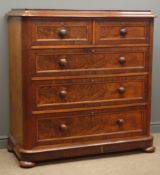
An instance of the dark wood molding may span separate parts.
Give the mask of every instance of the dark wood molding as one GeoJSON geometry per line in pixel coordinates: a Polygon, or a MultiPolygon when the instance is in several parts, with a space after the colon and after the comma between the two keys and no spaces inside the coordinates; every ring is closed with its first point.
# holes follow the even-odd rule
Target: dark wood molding
{"type": "Polygon", "coordinates": [[[9,141],[10,147],[16,152],[19,159],[23,161],[24,160],[27,162],[32,162],[32,163],[49,160],[55,160],[67,158],[77,157],[81,157],[89,155],[103,154],[106,153],[119,152],[133,150],[143,150],[151,148],[153,143],[153,138],[154,137],[150,136],[149,137],[126,139],[122,141],[120,140],[111,140],[106,142],[101,142],[93,144],[94,143],[88,144],[76,145],[56,148],[52,148],[52,146],[48,147],[37,147],[37,149],[29,150],[23,149],[16,145],[15,141],[10,136],[9,141]]]}
{"type": "Polygon", "coordinates": [[[68,10],[46,9],[13,9],[6,15],[11,16],[20,16],[27,17],[25,16],[32,17],[87,17],[85,18],[94,17],[102,17],[100,18],[107,17],[118,18],[123,17],[127,17],[132,18],[130,17],[137,18],[144,18],[142,17],[148,18],[152,18],[156,16],[148,10],[149,11],[142,11],[134,10],[136,11],[124,10],[110,10],[112,11],[106,10],[68,10]]]}

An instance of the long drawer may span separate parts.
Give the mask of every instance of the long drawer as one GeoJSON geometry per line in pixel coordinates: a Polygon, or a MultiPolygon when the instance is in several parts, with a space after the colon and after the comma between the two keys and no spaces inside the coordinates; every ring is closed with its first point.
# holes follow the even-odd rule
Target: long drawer
{"type": "Polygon", "coordinates": [[[72,112],[64,113],[56,114],[58,113],[52,114],[47,114],[36,116],[34,116],[36,123],[36,141],[38,144],[53,143],[57,144],[62,143],[66,143],[82,141],[86,141],[89,139],[90,141],[111,139],[118,138],[123,138],[131,136],[140,136],[146,133],[146,126],[147,114],[144,108],[122,109],[118,109],[114,111],[98,110],[89,111],[81,112],[72,112]]]}
{"type": "Polygon", "coordinates": [[[107,48],[73,49],[64,49],[42,50],[38,50],[32,51],[30,63],[31,61],[32,68],[32,76],[63,76],[87,74],[91,74],[95,73],[97,74],[108,73],[137,72],[148,71],[148,48],[144,47],[126,47],[124,48],[107,48]]]}
{"type": "Polygon", "coordinates": [[[120,104],[124,103],[143,102],[147,100],[147,87],[148,83],[146,75],[140,75],[138,76],[121,76],[119,77],[115,76],[111,77],[89,78],[82,78],[84,79],[78,78],[73,79],[42,81],[34,81],[32,84],[32,101],[34,110],[51,109],[61,108],[80,107],[86,107],[92,105],[90,104],[98,105],[115,104],[120,103],[120,104]]]}

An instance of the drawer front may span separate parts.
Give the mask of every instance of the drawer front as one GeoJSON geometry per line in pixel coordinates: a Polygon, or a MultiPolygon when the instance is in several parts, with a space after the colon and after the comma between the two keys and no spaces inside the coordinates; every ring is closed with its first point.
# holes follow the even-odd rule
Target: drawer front
{"type": "Polygon", "coordinates": [[[143,47],[138,48],[134,47],[135,48],[116,48],[86,49],[58,49],[50,51],[49,50],[43,51],[45,50],[34,51],[31,56],[32,74],[34,76],[52,75],[56,76],[60,75],[73,75],[84,74],[88,73],[93,74],[93,71],[100,73],[111,72],[123,72],[144,71],[147,69],[148,55],[147,48],[143,47]]]}
{"type": "Polygon", "coordinates": [[[81,113],[75,113],[77,112],[72,113],[58,114],[53,114],[41,116],[37,117],[36,122],[37,142],[41,143],[45,142],[50,141],[57,143],[65,142],[66,143],[71,141],[86,140],[90,137],[90,141],[98,139],[108,139],[112,138],[113,139],[117,137],[122,138],[129,136],[135,136],[144,134],[146,126],[146,112],[140,109],[130,110],[131,111],[125,110],[116,111],[108,112],[102,110],[100,111],[89,111],[81,113]]]}
{"type": "Polygon", "coordinates": [[[77,106],[82,107],[85,105],[93,103],[115,103],[139,102],[145,101],[147,97],[147,81],[146,77],[142,76],[138,76],[134,77],[114,77],[110,78],[80,79],[72,79],[63,81],[62,79],[61,81],[35,82],[33,85],[33,105],[35,109],[49,108],[53,108],[53,106],[59,106],[60,108],[77,106]]]}
{"type": "Polygon", "coordinates": [[[92,22],[88,20],[84,21],[82,20],[58,19],[59,20],[53,19],[36,19],[32,21],[32,45],[65,45],[69,44],[73,45],[78,44],[91,44],[92,42],[92,22]]]}
{"type": "Polygon", "coordinates": [[[127,44],[136,43],[145,43],[149,42],[149,23],[147,20],[146,22],[142,21],[104,21],[100,21],[96,23],[96,43],[98,44],[102,44],[121,43],[129,43],[127,44]]]}

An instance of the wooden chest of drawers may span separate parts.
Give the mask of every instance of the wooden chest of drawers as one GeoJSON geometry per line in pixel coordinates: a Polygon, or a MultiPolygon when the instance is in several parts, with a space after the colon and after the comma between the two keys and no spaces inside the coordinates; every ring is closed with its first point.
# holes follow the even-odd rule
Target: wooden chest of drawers
{"type": "Polygon", "coordinates": [[[150,135],[151,84],[152,54],[153,30],[153,23],[154,15],[149,11],[93,11],[59,10],[13,10],[8,13],[9,33],[10,59],[10,83],[11,105],[11,128],[8,146],[8,150],[15,152],[20,161],[20,167],[31,167],[35,165],[35,162],[72,157],[138,149],[148,152],[154,152],[154,148],[152,144],[153,139],[150,135]]]}

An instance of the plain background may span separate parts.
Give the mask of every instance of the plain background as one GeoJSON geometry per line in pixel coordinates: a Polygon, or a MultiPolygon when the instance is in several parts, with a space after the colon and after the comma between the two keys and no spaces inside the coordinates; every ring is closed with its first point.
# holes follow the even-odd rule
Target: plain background
{"type": "Polygon", "coordinates": [[[155,20],[154,40],[153,61],[153,75],[152,98],[152,121],[151,125],[152,131],[156,132],[160,132],[160,116],[159,118],[160,112],[160,58],[159,60],[160,52],[160,0],[129,0],[0,0],[0,147],[5,147],[9,131],[9,113],[10,115],[9,106],[9,95],[8,62],[8,44],[7,39],[8,41],[7,28],[7,20],[6,13],[13,8],[40,8],[63,9],[95,9],[100,10],[98,9],[109,10],[151,10],[158,16],[155,20]]]}

